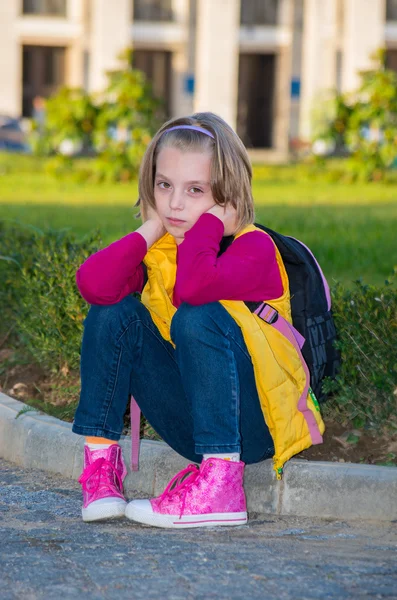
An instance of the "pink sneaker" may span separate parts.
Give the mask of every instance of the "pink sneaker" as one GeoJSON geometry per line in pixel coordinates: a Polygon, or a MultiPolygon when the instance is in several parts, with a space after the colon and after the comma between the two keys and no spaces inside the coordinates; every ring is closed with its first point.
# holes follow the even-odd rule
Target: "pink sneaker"
{"type": "Polygon", "coordinates": [[[83,504],[82,513],[83,521],[94,521],[111,518],[123,517],[125,513],[125,508],[127,504],[123,494],[123,481],[127,472],[122,456],[122,450],[118,444],[113,444],[106,449],[90,450],[87,445],[84,448],[84,469],[82,474],[79,479],[79,483],[81,483],[83,492],[83,504]]]}
{"type": "Polygon", "coordinates": [[[129,519],[142,523],[158,527],[171,528],[184,528],[214,526],[229,526],[245,524],[247,520],[246,501],[243,486],[244,463],[227,461],[222,459],[209,458],[202,462],[200,468],[196,465],[191,464],[175,476],[169,483],[164,491],[159,497],[149,500],[137,500],[130,502],[127,506],[125,514],[129,519]]]}

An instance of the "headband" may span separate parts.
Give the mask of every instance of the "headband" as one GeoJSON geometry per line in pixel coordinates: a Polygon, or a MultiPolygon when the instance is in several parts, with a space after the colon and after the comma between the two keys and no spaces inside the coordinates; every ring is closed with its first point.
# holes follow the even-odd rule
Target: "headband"
{"type": "Polygon", "coordinates": [[[161,133],[166,133],[170,131],[182,129],[189,130],[194,130],[202,133],[214,139],[215,139],[214,135],[210,132],[202,127],[190,125],[177,125],[165,130],[161,133]]]}

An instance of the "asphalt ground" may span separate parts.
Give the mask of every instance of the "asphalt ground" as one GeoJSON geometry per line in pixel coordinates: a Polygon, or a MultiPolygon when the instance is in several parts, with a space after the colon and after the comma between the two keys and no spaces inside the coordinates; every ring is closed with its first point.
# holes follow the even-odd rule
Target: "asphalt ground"
{"type": "Polygon", "coordinates": [[[39,471],[19,468],[0,459],[0,600],[75,599],[88,597],[93,600],[110,598],[187,600],[194,599],[256,599],[267,600],[397,598],[397,523],[330,520],[251,514],[248,525],[234,528],[213,528],[176,531],[151,528],[123,520],[86,524],[81,521],[81,493],[77,482],[39,471]]]}

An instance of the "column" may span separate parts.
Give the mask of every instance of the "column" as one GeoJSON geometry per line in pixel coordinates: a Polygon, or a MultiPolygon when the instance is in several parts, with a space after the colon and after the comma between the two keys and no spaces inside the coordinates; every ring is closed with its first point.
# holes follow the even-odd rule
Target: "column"
{"type": "Polygon", "coordinates": [[[76,24],[78,33],[68,46],[67,52],[65,82],[70,87],[84,87],[84,51],[87,42],[86,37],[86,22],[87,0],[69,0],[68,5],[68,11],[67,18],[75,24],[76,24]]]}
{"type": "Polygon", "coordinates": [[[291,61],[291,92],[290,115],[289,135],[292,149],[299,147],[299,120],[300,98],[300,92],[302,65],[302,46],[303,24],[303,0],[295,0],[293,8],[293,31],[291,49],[292,54],[291,61]],[[292,81],[294,82],[292,86],[292,81]]]}
{"type": "Polygon", "coordinates": [[[378,49],[385,45],[385,17],[386,13],[385,0],[344,0],[344,7],[343,62],[342,71],[342,87],[343,91],[348,91],[356,89],[360,82],[358,71],[371,68],[373,64],[370,56],[378,49]]]}
{"type": "Polygon", "coordinates": [[[20,116],[22,111],[22,49],[17,37],[16,30],[16,24],[19,14],[19,3],[14,1],[0,2],[0,80],[1,84],[0,103],[0,113],[14,117],[20,116]]]}
{"type": "Polygon", "coordinates": [[[192,72],[190,63],[192,38],[191,23],[194,16],[189,13],[190,4],[189,0],[173,0],[173,10],[176,22],[184,29],[183,43],[176,46],[172,53],[172,73],[171,114],[172,117],[176,117],[185,116],[193,112],[193,97],[186,89],[186,77],[192,72]]]}
{"type": "Polygon", "coordinates": [[[131,45],[132,6],[130,0],[96,0],[92,3],[91,28],[89,88],[90,91],[100,91],[104,89],[107,83],[106,71],[119,68],[120,64],[117,58],[120,53],[131,45]]]}
{"type": "Polygon", "coordinates": [[[194,111],[205,111],[209,110],[218,114],[235,129],[236,125],[238,80],[240,1],[241,0],[200,0],[197,5],[197,31],[194,111]]]}
{"type": "Polygon", "coordinates": [[[279,45],[276,56],[275,75],[275,103],[274,118],[273,147],[284,155],[288,153],[289,145],[290,103],[290,97],[292,49],[293,6],[291,0],[280,0],[279,7],[278,26],[283,34],[283,43],[279,45]]]}
{"type": "Polygon", "coordinates": [[[324,91],[336,88],[336,52],[338,40],[337,21],[337,0],[305,0],[304,7],[303,24],[302,59],[300,117],[299,130],[300,138],[304,141],[309,141],[311,137],[313,120],[313,109],[325,99],[324,91]]]}

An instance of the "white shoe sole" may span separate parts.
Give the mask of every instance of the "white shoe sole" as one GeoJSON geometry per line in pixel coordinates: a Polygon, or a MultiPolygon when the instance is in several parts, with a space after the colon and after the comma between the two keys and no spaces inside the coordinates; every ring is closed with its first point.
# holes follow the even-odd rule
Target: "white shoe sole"
{"type": "Polygon", "coordinates": [[[88,522],[125,517],[124,516],[127,503],[121,499],[114,499],[116,501],[104,503],[99,500],[92,503],[86,508],[82,508],[82,517],[84,522],[88,522]]]}
{"type": "Polygon", "coordinates": [[[144,524],[164,528],[177,528],[175,529],[206,527],[227,526],[237,526],[247,524],[247,512],[223,513],[217,513],[194,515],[184,515],[180,518],[175,515],[161,514],[153,512],[150,502],[146,500],[131,501],[127,506],[125,512],[125,516],[129,519],[144,524]]]}

